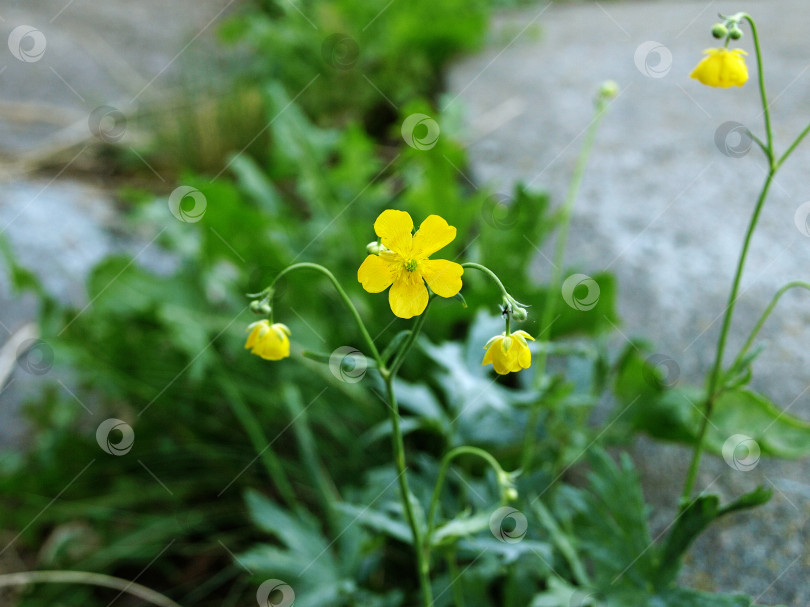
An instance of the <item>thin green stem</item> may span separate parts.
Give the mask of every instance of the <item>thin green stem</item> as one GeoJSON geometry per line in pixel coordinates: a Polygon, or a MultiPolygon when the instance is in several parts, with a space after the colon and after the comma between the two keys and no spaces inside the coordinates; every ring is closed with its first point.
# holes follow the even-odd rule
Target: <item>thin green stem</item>
{"type": "Polygon", "coordinates": [[[404,512],[412,533],[417,562],[417,570],[424,607],[432,607],[433,600],[431,587],[428,554],[425,544],[425,538],[415,515],[411,501],[411,494],[407,477],[404,443],[400,423],[400,417],[399,410],[393,387],[393,374],[385,377],[385,381],[392,425],[392,439],[394,460],[398,475],[397,478],[399,485],[404,512]]]}
{"type": "Polygon", "coordinates": [[[453,599],[455,607],[464,607],[463,589],[460,582],[461,578],[457,563],[455,550],[449,550],[446,555],[445,559],[448,567],[448,571],[451,581],[453,599]]]}
{"type": "Polygon", "coordinates": [[[504,297],[509,297],[509,294],[504,286],[501,281],[495,273],[487,267],[477,263],[471,262],[465,262],[460,265],[464,268],[469,268],[478,270],[484,273],[496,283],[501,292],[504,297]]]}
{"type": "Polygon", "coordinates": [[[76,571],[31,571],[0,575],[0,587],[26,585],[40,583],[81,584],[110,588],[128,593],[142,600],[161,607],[181,607],[180,605],[167,597],[149,588],[129,580],[92,572],[76,571]]]}
{"type": "Polygon", "coordinates": [[[415,322],[413,328],[408,335],[406,339],[395,356],[387,373],[393,378],[397,373],[404,362],[405,358],[415,342],[424,325],[428,311],[433,299],[431,296],[425,309],[415,322]]]}
{"type": "MultiPolygon", "coordinates": [[[[775,162],[775,156],[769,106],[764,80],[761,50],[756,25],[752,17],[746,13],[739,13],[732,18],[736,20],[745,19],[750,25],[754,42],[758,73],[758,81],[766,133],[766,152],[769,162],[769,170],[755,206],[745,237],[735,273],[718,341],[714,363],[708,381],[704,413],[681,497],[681,507],[686,507],[691,497],[705,446],[705,438],[715,401],[718,396],[718,383],[720,378],[724,353],[736,303],[743,271],[752,238],[771,184],[778,168],[787,155],[783,155],[779,162],[775,162]]],[[[803,135],[788,149],[791,153],[803,135]]]]}
{"type": "Polygon", "coordinates": [[[271,446],[272,442],[267,437],[259,421],[231,380],[224,373],[218,372],[218,382],[225,393],[226,399],[235,416],[245,431],[253,447],[284,502],[291,510],[300,510],[300,506],[293,489],[286,475],[280,460],[271,446]]]}
{"type": "Polygon", "coordinates": [[[290,272],[301,269],[312,269],[320,272],[329,278],[352,315],[357,325],[373,356],[378,363],[381,373],[385,371],[383,362],[373,340],[370,335],[357,310],[353,304],[340,283],[332,273],[324,267],[318,264],[306,262],[302,262],[288,266],[277,275],[270,286],[272,288],[279,279],[290,272]]]}
{"type": "MultiPolygon", "coordinates": [[[[597,101],[594,115],[586,131],[585,138],[577,160],[565,200],[560,210],[560,231],[557,237],[548,294],[541,318],[539,339],[544,335],[550,334],[550,327],[556,310],[557,294],[561,288],[564,257],[574,204],[578,194],[599,125],[606,112],[608,104],[605,97],[600,96],[597,101]]],[[[533,405],[529,414],[523,441],[521,462],[523,470],[528,470],[534,456],[534,439],[541,409],[539,401],[533,405]]],[[[538,354],[535,374],[539,386],[544,380],[547,357],[547,349],[543,348],[538,354]]]]}
{"type": "Polygon", "coordinates": [[[751,347],[756,337],[783,295],[788,291],[794,288],[801,288],[810,291],[810,283],[802,281],[793,281],[788,283],[778,290],[754,327],[749,337],[730,367],[735,367],[742,359],[751,347]]]}
{"type": "Polygon", "coordinates": [[[467,454],[477,456],[484,460],[492,467],[499,479],[507,475],[495,457],[488,452],[480,448],[473,446],[461,446],[448,451],[443,457],[431,501],[427,520],[428,530],[426,535],[429,546],[435,527],[435,520],[440,498],[442,488],[452,460],[459,456],[467,454]]]}
{"type": "Polygon", "coordinates": [[[787,159],[798,146],[810,131],[810,124],[808,124],[801,132],[799,135],[782,155],[775,163],[775,170],[779,168],[787,159]]]}
{"type": "Polygon", "coordinates": [[[743,271],[753,234],[755,230],[774,175],[773,167],[766,178],[759,196],[747,230],[730,292],[718,341],[715,359],[708,382],[704,414],[681,497],[682,504],[686,504],[691,497],[704,447],[705,438],[717,393],[717,386],[722,366],[723,357],[730,327],[737,299],[743,271]]]}
{"type": "Polygon", "coordinates": [[[774,151],[770,113],[764,81],[764,74],[762,64],[762,59],[760,45],[756,25],[751,16],[746,13],[742,13],[741,17],[745,19],[750,25],[755,48],[758,76],[758,80],[759,90],[763,108],[764,122],[766,133],[766,142],[767,148],[766,153],[768,157],[770,170],[775,170],[774,161],[775,156],[774,151]]]}

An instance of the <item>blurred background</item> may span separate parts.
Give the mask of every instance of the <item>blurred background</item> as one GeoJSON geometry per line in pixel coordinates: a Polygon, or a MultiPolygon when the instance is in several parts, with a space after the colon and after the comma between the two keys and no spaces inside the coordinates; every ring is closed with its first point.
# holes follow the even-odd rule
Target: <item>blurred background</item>
{"type": "MultiPolygon", "coordinates": [[[[397,503],[385,411],[376,379],[302,358],[301,352],[363,346],[331,284],[314,274],[295,273],[276,292],[275,320],[293,329],[293,359],[268,364],[243,350],[249,299],[289,263],[311,260],[328,266],[348,290],[374,337],[384,344],[409,325],[392,317],[385,296],[364,294],[355,280],[376,217],[385,207],[408,210],[416,223],[433,212],[444,216],[460,235],[444,255],[492,266],[518,299],[541,308],[551,267],[548,244],[600,82],[615,78],[621,90],[599,135],[574,222],[566,266],[588,272],[600,285],[599,304],[587,316],[564,306],[549,329],[533,316],[520,328],[562,339],[582,333],[613,354],[642,334],[669,363],[667,382],[698,381],[709,364],[738,246],[764,166],[734,125],[760,125],[755,86],[730,93],[700,89],[685,76],[711,41],[708,31],[718,10],[755,12],[766,40],[779,137],[798,132],[806,122],[805,29],[799,1],[720,6],[702,2],[530,2],[522,0],[254,0],[106,2],[49,0],[5,3],[0,12],[0,145],[0,574],[41,568],[105,572],[156,588],[185,606],[250,605],[269,575],[299,579],[297,605],[399,605],[416,584],[398,527],[380,519],[347,526],[372,501],[383,511],[397,503]]],[[[498,295],[480,276],[465,276],[466,310],[457,301],[437,300],[425,327],[426,338],[402,372],[401,393],[418,494],[428,496],[441,454],[449,447],[472,442],[492,450],[507,470],[517,468],[531,382],[530,372],[496,381],[480,364],[481,344],[500,330],[498,295]]],[[[687,565],[686,580],[700,589],[749,592],[763,603],[807,604],[808,476],[797,462],[765,461],[749,475],[730,476],[722,459],[704,466],[701,484],[731,495],[761,483],[776,489],[774,501],[745,524],[734,519],[706,536],[687,565]]],[[[612,399],[584,394],[595,371],[566,366],[581,402],[543,420],[537,450],[546,461],[528,481],[545,486],[598,435],[609,444],[625,443],[637,455],[655,532],[671,519],[688,462],[687,448],[636,436],[620,423],[604,436],[587,421],[608,419],[612,399]]],[[[740,311],[740,325],[751,324],[778,285],[805,276],[808,242],[793,220],[797,207],[810,196],[801,170],[810,157],[800,150],[775,188],[740,311]]],[[[807,303],[796,295],[764,333],[771,341],[758,386],[807,420],[807,303]]],[[[0,589],[3,605],[137,605],[127,596],[85,586],[0,589]]],[[[500,564],[516,560],[490,546],[492,559],[470,560],[470,590],[485,605],[502,604],[500,564]]],[[[456,507],[497,502],[497,488],[484,471],[470,465],[456,507]]],[[[508,584],[541,577],[550,564],[527,547],[508,584]]],[[[524,605],[543,585],[535,582],[509,600],[524,605]]]]}

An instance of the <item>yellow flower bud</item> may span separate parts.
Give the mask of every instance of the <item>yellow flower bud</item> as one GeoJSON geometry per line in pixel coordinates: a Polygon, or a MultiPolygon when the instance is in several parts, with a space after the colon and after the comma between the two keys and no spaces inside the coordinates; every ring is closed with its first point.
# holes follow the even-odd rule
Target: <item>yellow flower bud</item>
{"type": "Polygon", "coordinates": [[[289,340],[290,330],[286,325],[280,323],[270,324],[269,320],[264,319],[253,323],[248,326],[250,333],[245,344],[245,348],[264,359],[275,361],[288,357],[290,352],[290,344],[289,340]]]}
{"type": "Polygon", "coordinates": [[[748,71],[744,59],[746,52],[741,49],[735,49],[717,48],[704,51],[707,56],[703,58],[691,73],[691,77],[708,86],[726,88],[733,86],[742,86],[748,79],[748,71]]]}
{"type": "Polygon", "coordinates": [[[531,353],[525,340],[534,340],[529,334],[522,330],[513,332],[508,337],[505,332],[489,340],[485,346],[486,351],[482,365],[492,364],[495,371],[499,374],[503,375],[529,368],[531,364],[531,353]]]}

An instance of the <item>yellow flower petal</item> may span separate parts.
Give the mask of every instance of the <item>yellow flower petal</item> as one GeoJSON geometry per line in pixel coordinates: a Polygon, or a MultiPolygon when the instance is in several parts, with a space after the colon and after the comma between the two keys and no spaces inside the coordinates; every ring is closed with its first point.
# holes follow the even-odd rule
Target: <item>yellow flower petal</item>
{"type": "Polygon", "coordinates": [[[267,321],[261,321],[250,324],[247,328],[250,332],[245,345],[246,350],[252,348],[262,330],[266,330],[267,321]]]}
{"type": "Polygon", "coordinates": [[[250,334],[245,345],[245,349],[251,349],[251,352],[265,359],[274,361],[282,359],[289,356],[290,350],[290,344],[289,339],[290,331],[288,327],[280,322],[272,325],[265,319],[249,325],[250,334]]]}
{"type": "Polygon", "coordinates": [[[415,271],[401,276],[392,286],[389,292],[389,302],[392,310],[395,315],[401,318],[407,319],[421,314],[427,306],[429,298],[427,289],[418,271],[415,271]]]}
{"type": "Polygon", "coordinates": [[[517,359],[518,363],[521,368],[526,369],[530,367],[531,363],[531,352],[527,345],[521,343],[519,347],[518,357],[517,359]]]}
{"type": "Polygon", "coordinates": [[[357,275],[358,280],[366,291],[372,293],[378,293],[383,291],[393,283],[396,272],[396,267],[391,263],[386,261],[379,256],[375,255],[368,255],[358,270],[357,275]]]}
{"type": "Polygon", "coordinates": [[[529,368],[531,364],[531,353],[524,338],[533,339],[523,331],[516,331],[508,336],[504,333],[489,340],[486,347],[487,349],[481,365],[492,364],[496,373],[503,375],[529,368]]]}
{"type": "Polygon", "coordinates": [[[744,58],[747,53],[741,49],[730,50],[723,48],[717,49],[708,49],[704,51],[707,56],[703,58],[689,75],[703,84],[714,87],[725,88],[733,86],[742,86],[748,79],[748,72],[744,58]]]}
{"type": "Polygon", "coordinates": [[[456,235],[456,228],[448,224],[445,219],[437,215],[429,215],[421,224],[419,229],[413,237],[413,255],[421,259],[426,258],[447,245],[455,239],[456,235]]]}
{"type": "Polygon", "coordinates": [[[448,298],[456,295],[462,289],[462,284],[461,277],[464,271],[462,265],[446,260],[424,260],[419,263],[419,268],[423,277],[433,292],[442,297],[448,298]]]}
{"type": "Polygon", "coordinates": [[[494,348],[498,346],[498,344],[493,344],[488,347],[483,359],[482,365],[486,366],[485,365],[493,363],[493,352],[494,348]]]}
{"type": "Polygon", "coordinates": [[[413,222],[409,214],[403,211],[389,209],[382,212],[374,223],[374,228],[375,232],[380,238],[384,246],[390,250],[401,255],[403,257],[411,257],[413,235],[412,237],[413,226],[413,222]]]}

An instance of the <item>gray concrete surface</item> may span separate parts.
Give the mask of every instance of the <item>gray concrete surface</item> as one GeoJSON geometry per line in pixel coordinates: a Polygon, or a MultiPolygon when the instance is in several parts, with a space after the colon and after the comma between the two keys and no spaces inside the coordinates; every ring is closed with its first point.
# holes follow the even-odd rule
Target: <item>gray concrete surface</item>
{"type": "MultiPolygon", "coordinates": [[[[732,120],[764,133],[749,31],[738,45],[752,53],[748,62],[752,79],[743,89],[712,89],[687,78],[705,48],[716,46],[709,32],[719,12],[749,11],[758,21],[777,144],[781,151],[810,120],[810,48],[807,44],[810,16],[800,0],[766,2],[613,2],[536,6],[500,15],[494,26],[493,43],[477,55],[459,61],[449,76],[450,99],[467,107],[467,122],[474,140],[470,147],[472,179],[508,193],[516,180],[550,189],[557,204],[562,200],[592,109],[592,99],[600,81],[615,79],[622,88],[599,133],[578,202],[567,254],[568,263],[590,273],[609,269],[619,277],[622,335],[652,337],[660,352],[673,358],[680,366],[680,381],[699,381],[711,363],[720,322],[743,234],[766,171],[764,157],[755,146],[738,158],[722,154],[714,141],[717,128],[732,120]],[[649,40],[664,47],[636,65],[635,54],[649,40]],[[542,29],[540,37],[524,35],[537,25],[542,29]]],[[[752,472],[731,470],[721,459],[708,458],[702,467],[698,485],[732,498],[760,483],[775,489],[775,497],[767,507],[725,520],[695,543],[683,580],[700,588],[751,593],[761,604],[809,605],[810,534],[801,531],[810,517],[810,475],[806,461],[786,462],[763,458],[752,472]]],[[[793,218],[800,204],[810,199],[807,171],[810,149],[809,141],[788,161],[773,187],[752,247],[728,350],[734,354],[774,291],[789,280],[810,280],[810,239],[798,231],[793,218]]],[[[754,386],[799,417],[810,420],[810,326],[810,293],[798,292],[787,295],[761,335],[769,346],[756,366],[754,386]]],[[[690,458],[687,449],[639,438],[633,450],[644,477],[645,495],[655,506],[653,526],[659,533],[671,518],[690,458]]],[[[551,264],[538,256],[537,278],[547,279],[551,264]]],[[[734,149],[740,140],[733,135],[726,141],[734,149]]]]}
{"type": "MultiPolygon", "coordinates": [[[[138,1],[94,2],[87,0],[44,0],[40,2],[8,2],[0,6],[0,226],[0,237],[8,241],[21,264],[36,271],[50,292],[80,308],[86,300],[85,280],[92,266],[111,252],[140,252],[148,238],[128,236],[116,208],[114,182],[101,185],[79,181],[81,169],[93,168],[98,145],[112,140],[127,148],[138,133],[102,117],[116,110],[125,116],[177,97],[178,92],[203,83],[210,88],[228,72],[223,66],[231,59],[216,41],[217,23],[238,5],[238,0],[138,1]],[[60,168],[38,174],[34,172],[53,163],[60,168]],[[97,108],[106,106],[97,122],[91,119],[97,108]]],[[[16,364],[11,377],[0,379],[0,446],[23,445],[26,433],[18,408],[41,385],[42,375],[16,364]]],[[[12,335],[36,317],[36,301],[30,296],[21,298],[12,293],[4,269],[0,273],[0,348],[12,335]]],[[[139,263],[154,264],[166,262],[155,246],[139,253],[139,263]]],[[[57,378],[68,391],[73,384],[56,359],[47,379],[57,378]]]]}
{"type": "Polygon", "coordinates": [[[87,134],[90,114],[99,106],[109,106],[127,113],[173,94],[179,86],[191,86],[194,80],[210,85],[224,75],[222,49],[216,43],[216,24],[238,5],[238,0],[191,0],[164,2],[158,0],[101,2],[86,0],[43,0],[36,2],[15,1],[0,6],[0,110],[0,155],[7,157],[48,144],[66,127],[76,124],[82,134],[87,134]],[[14,31],[21,26],[36,29],[15,43],[8,41],[14,31]],[[38,44],[44,44],[44,51],[37,55],[38,44]],[[26,61],[15,57],[15,49],[26,61]]]}

